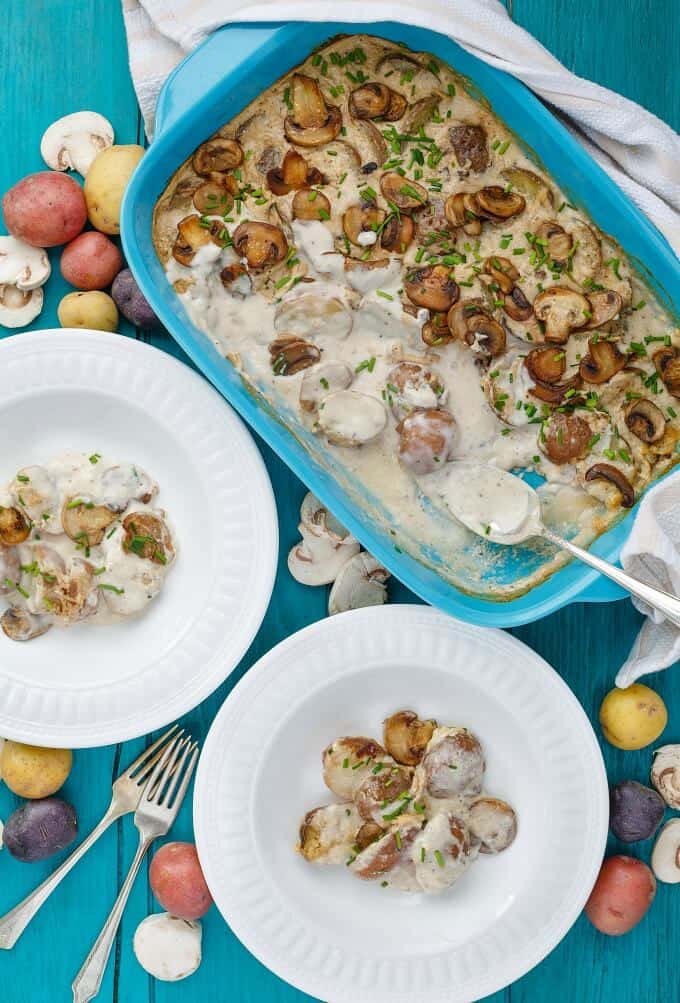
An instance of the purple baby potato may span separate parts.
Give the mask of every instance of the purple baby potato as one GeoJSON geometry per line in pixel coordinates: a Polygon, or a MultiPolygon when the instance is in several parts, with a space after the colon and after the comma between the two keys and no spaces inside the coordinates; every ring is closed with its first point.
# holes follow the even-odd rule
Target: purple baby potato
{"type": "Polygon", "coordinates": [[[622,841],[628,843],[646,839],[652,836],[660,824],[665,812],[665,803],[657,792],[635,781],[623,781],[612,786],[610,793],[610,827],[613,834],[622,841]]]}
{"type": "Polygon", "coordinates": [[[14,812],[6,822],[3,835],[3,843],[14,857],[23,862],[32,862],[44,859],[65,848],[74,840],[77,833],[77,819],[75,809],[67,802],[55,796],[28,802],[14,812]]]}
{"type": "Polygon", "coordinates": [[[151,329],[161,327],[160,321],[143,295],[130,269],[126,267],[116,275],[111,288],[111,295],[119,310],[129,322],[142,329],[151,329]]]}

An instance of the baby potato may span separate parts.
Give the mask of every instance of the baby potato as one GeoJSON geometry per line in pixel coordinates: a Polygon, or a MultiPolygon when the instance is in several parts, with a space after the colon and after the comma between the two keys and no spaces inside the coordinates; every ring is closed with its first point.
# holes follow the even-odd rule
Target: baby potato
{"type": "Polygon", "coordinates": [[[130,269],[126,268],[117,274],[111,289],[111,295],[119,310],[128,321],[141,329],[150,330],[160,327],[161,323],[140,289],[130,269]]]}
{"type": "Polygon", "coordinates": [[[651,905],[656,893],[656,880],[650,868],[641,861],[624,855],[617,855],[606,859],[603,863],[597,880],[585,907],[586,914],[593,925],[604,934],[616,936],[626,933],[639,923],[651,905]]]}
{"type": "Polygon", "coordinates": [[[72,752],[67,749],[53,749],[24,744],[8,740],[4,744],[0,763],[2,779],[14,794],[27,799],[39,799],[48,797],[60,789],[68,777],[72,767],[72,752]]]}
{"type": "Polygon", "coordinates": [[[161,906],[173,915],[186,920],[194,920],[203,916],[209,909],[213,901],[202,871],[195,845],[183,842],[171,842],[162,846],[154,856],[150,867],[149,878],[151,888],[161,906]]]}
{"type": "Polygon", "coordinates": [[[137,145],[114,145],[97,155],[89,170],[85,181],[84,190],[88,216],[91,223],[100,232],[112,235],[120,234],[120,212],[123,195],[132,174],[144,154],[144,149],[137,145]]]}
{"type": "Polygon", "coordinates": [[[80,290],[101,290],[109,287],[123,266],[122,255],[114,243],[101,233],[89,231],[79,235],[65,247],[61,257],[60,268],[65,280],[80,290]]]}
{"type": "Polygon", "coordinates": [[[635,750],[643,748],[654,742],[665,729],[668,717],[665,705],[660,696],[651,689],[643,684],[636,683],[624,689],[615,688],[606,695],[600,707],[599,718],[605,739],[615,747],[625,750],[635,750]]]}
{"type": "Polygon", "coordinates": [[[14,236],[38,247],[50,247],[64,244],[74,239],[82,230],[87,220],[87,213],[83,189],[71,178],[58,172],[42,171],[25,177],[6,192],[2,201],[2,211],[8,231],[14,236]]]}
{"type": "Polygon", "coordinates": [[[74,292],[66,295],[61,301],[58,307],[58,318],[62,327],[87,328],[112,332],[117,329],[119,317],[117,308],[111,297],[102,291],[92,291],[74,292]]]}
{"type": "Polygon", "coordinates": [[[53,797],[28,802],[12,813],[5,825],[3,833],[3,842],[12,856],[23,862],[32,862],[42,860],[67,847],[75,839],[78,829],[76,812],[70,804],[60,798],[53,797]]]}

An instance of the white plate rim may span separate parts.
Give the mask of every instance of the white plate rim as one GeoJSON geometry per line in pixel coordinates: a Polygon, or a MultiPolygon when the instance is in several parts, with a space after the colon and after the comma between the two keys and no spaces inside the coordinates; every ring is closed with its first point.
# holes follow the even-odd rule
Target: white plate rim
{"type": "MultiPolygon", "coordinates": [[[[65,353],[78,354],[91,363],[133,368],[140,366],[147,378],[158,377],[149,394],[166,394],[169,388],[191,395],[192,408],[201,407],[219,419],[218,436],[238,452],[248,471],[243,488],[248,492],[249,504],[258,515],[259,531],[256,541],[260,557],[254,589],[249,594],[249,605],[238,625],[220,647],[204,654],[191,685],[181,686],[165,700],[151,707],[135,708],[103,722],[91,718],[91,703],[79,707],[71,692],[58,694],[51,722],[19,719],[6,711],[8,693],[18,699],[24,711],[23,696],[7,679],[0,678],[0,734],[13,740],[51,747],[89,748],[126,741],[158,729],[193,709],[210,695],[236,668],[258,632],[270,602],[277,570],[279,545],[277,509],[270,479],[263,459],[249,431],[239,417],[209,382],[174,356],[140,340],[118,334],[85,329],[59,328],[19,333],[0,340],[0,355],[3,365],[29,357],[55,360],[65,353]]],[[[36,375],[35,390],[45,385],[44,371],[36,375]]],[[[17,395],[24,399],[32,393],[30,386],[17,395]]],[[[72,385],[80,386],[76,374],[72,385]]]]}
{"type": "Polygon", "coordinates": [[[528,671],[533,670],[565,705],[580,723],[584,755],[595,769],[583,778],[590,785],[594,822],[591,832],[584,833],[584,841],[590,850],[587,866],[572,897],[571,906],[543,942],[534,946],[531,956],[509,959],[501,974],[485,975],[474,984],[466,984],[462,994],[451,985],[442,993],[427,991],[428,1003],[468,1003],[502,989],[519,979],[542,961],[565,936],[580,915],[598,874],[607,839],[609,814],[609,790],[603,758],[595,733],[582,707],[568,685],[544,659],[518,639],[497,628],[483,628],[465,623],[427,606],[406,604],[357,610],[316,622],[285,639],[263,656],[236,685],[215,718],[204,744],[198,766],[194,795],[194,828],[199,857],[217,907],[232,931],[250,952],[272,972],[302,992],[333,1003],[412,1003],[412,993],[397,994],[380,991],[374,984],[368,993],[357,984],[348,992],[339,990],[337,984],[325,984],[300,972],[293,963],[273,961],[268,955],[267,936],[256,939],[246,934],[240,921],[238,899],[228,896],[223,880],[222,857],[215,853],[215,777],[225,753],[221,746],[224,733],[235,714],[241,720],[248,712],[249,699],[266,688],[266,677],[280,671],[279,663],[302,642],[331,631],[341,630],[348,635],[367,626],[372,638],[384,636],[380,628],[431,625],[473,638],[498,650],[504,650],[528,671]]]}

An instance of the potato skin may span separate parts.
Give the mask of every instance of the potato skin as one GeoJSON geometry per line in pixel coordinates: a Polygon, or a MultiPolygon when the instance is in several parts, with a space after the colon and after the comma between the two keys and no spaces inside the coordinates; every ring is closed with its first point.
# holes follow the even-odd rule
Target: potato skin
{"type": "Polygon", "coordinates": [[[64,244],[74,239],[82,230],[87,220],[87,212],[83,189],[71,178],[58,172],[45,171],[26,176],[9,189],[2,198],[2,211],[7,229],[12,235],[34,246],[49,247],[64,244]]]}
{"type": "Polygon", "coordinates": [[[608,742],[618,748],[626,750],[635,750],[643,748],[654,742],[665,729],[668,717],[664,702],[658,694],[643,684],[636,683],[624,689],[613,689],[605,697],[600,707],[599,718],[604,735],[608,742]]]}
{"type": "Polygon", "coordinates": [[[60,267],[64,279],[79,290],[101,290],[109,287],[123,266],[122,255],[114,243],[101,233],[89,231],[79,235],[65,247],[61,258],[60,267]]]}
{"type": "Polygon", "coordinates": [[[175,916],[188,920],[198,919],[208,911],[213,901],[202,871],[195,846],[185,842],[171,842],[162,846],[154,856],[150,866],[149,877],[151,889],[162,907],[175,916]]]}
{"type": "Polygon", "coordinates": [[[159,319],[144,296],[129,268],[125,268],[116,275],[111,290],[111,295],[119,310],[128,321],[141,329],[150,330],[158,328],[162,325],[159,319]]]}
{"type": "Polygon", "coordinates": [[[586,914],[591,922],[600,932],[612,936],[618,936],[628,932],[639,923],[651,905],[656,893],[656,880],[650,868],[641,861],[625,855],[618,855],[605,859],[592,892],[585,907],[586,914]]]}
{"type": "Polygon", "coordinates": [[[7,740],[4,745],[0,762],[2,778],[10,790],[19,797],[30,799],[40,799],[48,797],[60,789],[68,777],[72,767],[73,756],[71,750],[43,748],[7,740]]]}
{"type": "Polygon", "coordinates": [[[12,856],[23,862],[32,862],[42,860],[67,847],[74,840],[78,830],[76,813],[73,807],[67,802],[59,798],[46,798],[28,802],[19,808],[10,816],[5,825],[3,835],[3,842],[12,856]]]}
{"type": "Polygon", "coordinates": [[[93,291],[76,292],[66,295],[61,301],[58,308],[58,317],[61,327],[88,328],[112,332],[117,329],[119,317],[117,309],[111,297],[101,291],[93,291]]]}
{"type": "Polygon", "coordinates": [[[89,170],[85,181],[84,190],[88,216],[91,223],[100,232],[111,235],[120,234],[120,212],[123,195],[132,174],[145,152],[140,145],[114,145],[98,154],[89,170]]]}

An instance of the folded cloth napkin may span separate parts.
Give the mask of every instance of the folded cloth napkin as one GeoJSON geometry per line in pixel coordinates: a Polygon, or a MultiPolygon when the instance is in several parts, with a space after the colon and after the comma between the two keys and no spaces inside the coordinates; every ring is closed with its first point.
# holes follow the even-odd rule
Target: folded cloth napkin
{"type": "MultiPolygon", "coordinates": [[[[632,531],[621,552],[621,562],[624,569],[638,579],[676,595],[680,595],[680,473],[676,473],[663,480],[646,495],[640,505],[632,531]]],[[[627,659],[617,674],[616,686],[627,687],[644,674],[666,668],[680,659],[680,629],[667,621],[661,614],[643,602],[633,598],[634,605],[647,616],[627,659]]]]}
{"type": "MultiPolygon", "coordinates": [[[[359,23],[391,20],[429,28],[451,37],[478,58],[519,78],[560,115],[572,132],[626,194],[647,214],[680,257],[680,136],[658,118],[626,98],[571,73],[526,31],[512,21],[500,0],[422,0],[417,6],[395,4],[389,0],[344,0],[342,20],[359,23]]],[[[171,69],[214,30],[227,22],[334,21],[340,16],[337,4],[328,0],[165,0],[122,0],[129,47],[131,71],[149,137],[153,135],[153,119],[158,92],[171,69]]]]}

